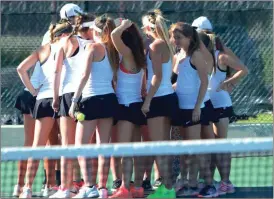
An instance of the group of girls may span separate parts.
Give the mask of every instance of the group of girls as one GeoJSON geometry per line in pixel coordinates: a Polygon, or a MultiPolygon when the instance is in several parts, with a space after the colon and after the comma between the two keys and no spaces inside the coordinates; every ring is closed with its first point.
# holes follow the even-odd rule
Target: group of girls
{"type": "MultiPolygon", "coordinates": [[[[112,131],[116,129],[116,142],[149,141],[167,141],[171,139],[170,133],[173,126],[179,127],[184,140],[226,138],[229,119],[232,113],[232,103],[229,93],[236,85],[240,78],[247,74],[247,69],[210,29],[204,30],[199,27],[206,18],[202,18],[197,25],[178,22],[168,28],[166,21],[159,10],[150,11],[142,17],[143,31],[148,41],[144,42],[141,32],[135,23],[127,19],[113,19],[105,15],[98,17],[85,13],[75,4],[66,4],[61,10],[61,22],[51,25],[50,34],[51,40],[33,53],[18,66],[18,73],[27,90],[19,98],[28,95],[28,99],[18,107],[24,115],[25,122],[32,121],[34,129],[25,129],[25,132],[32,131],[32,137],[25,135],[29,140],[27,144],[33,147],[46,146],[51,134],[56,134],[54,125],[59,125],[62,148],[71,145],[79,146],[96,142],[97,144],[113,142],[112,131]],[[29,78],[27,71],[39,61],[38,83],[29,78]],[[75,116],[78,111],[85,115],[84,121],[77,121],[75,116]],[[233,75],[227,76],[230,67],[238,71],[233,75]],[[30,103],[28,112],[23,112],[24,103],[30,103]],[[148,138],[140,133],[144,131],[148,131],[148,138]],[[176,54],[175,49],[180,49],[176,54]]],[[[228,153],[222,156],[215,154],[181,156],[181,180],[174,186],[171,179],[171,156],[144,157],[122,157],[112,158],[118,169],[113,168],[116,180],[121,179],[111,197],[106,187],[109,173],[110,159],[99,155],[98,160],[81,157],[76,160],[62,157],[60,162],[61,180],[59,188],[50,198],[71,198],[71,188],[73,184],[73,168],[79,163],[83,184],[73,198],[144,198],[143,178],[145,173],[148,181],[154,160],[157,168],[158,188],[147,198],[176,198],[176,196],[197,195],[201,197],[214,197],[220,194],[231,193],[235,191],[229,179],[231,157],[228,153]],[[216,165],[221,175],[221,182],[213,185],[213,176],[216,165]],[[203,186],[199,186],[198,176],[204,180],[203,186]],[[148,164],[149,169],[142,169],[143,164],[148,164]],[[134,167],[135,180],[131,182],[134,167]],[[97,171],[99,179],[96,183],[97,171]]],[[[22,198],[32,198],[32,186],[39,164],[38,160],[28,159],[25,184],[22,176],[16,188],[22,198]]]]}

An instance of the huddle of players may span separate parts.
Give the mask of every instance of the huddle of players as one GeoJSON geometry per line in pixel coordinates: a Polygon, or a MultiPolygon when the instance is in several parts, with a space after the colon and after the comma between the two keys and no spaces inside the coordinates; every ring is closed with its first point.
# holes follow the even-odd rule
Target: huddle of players
{"type": "MultiPolygon", "coordinates": [[[[27,89],[17,98],[16,107],[24,114],[25,138],[30,139],[29,144],[34,147],[46,145],[52,133],[57,120],[59,125],[62,146],[89,144],[96,134],[96,143],[110,143],[113,124],[117,129],[117,142],[131,142],[136,139],[141,140],[140,126],[147,125],[150,141],[170,140],[170,131],[172,126],[179,126],[184,140],[226,138],[229,118],[232,114],[232,102],[229,94],[243,76],[247,74],[247,69],[233,53],[221,41],[212,31],[212,25],[206,17],[200,17],[191,24],[177,22],[168,28],[161,12],[157,9],[142,16],[143,31],[147,37],[147,45],[144,44],[141,34],[135,23],[125,19],[113,19],[104,15],[97,17],[91,14],[85,14],[76,4],[66,4],[60,11],[61,21],[51,25],[49,32],[50,40],[33,53],[18,66],[18,74],[27,89]],[[75,121],[75,111],[85,114],[84,121],[75,121]],[[35,64],[34,71],[30,79],[27,72],[35,64]],[[234,75],[229,74],[230,68],[237,70],[234,75]],[[31,126],[32,138],[26,129],[31,126]],[[175,47],[180,50],[175,54],[175,47]]],[[[229,177],[231,158],[230,154],[220,155],[187,155],[181,158],[181,178],[174,187],[171,180],[171,158],[166,156],[155,157],[149,167],[155,161],[161,181],[159,187],[147,198],[176,198],[176,196],[197,195],[201,197],[215,197],[221,194],[231,193],[235,191],[229,177]],[[221,174],[221,182],[213,185],[213,176],[216,166],[221,174]],[[202,186],[198,186],[198,174],[203,181],[202,186]]],[[[109,171],[110,159],[98,156],[98,182],[96,183],[97,169],[93,161],[83,157],[77,158],[84,183],[74,198],[108,198],[108,191],[106,187],[109,171]]],[[[143,177],[145,172],[142,167],[146,162],[144,157],[122,158],[115,158],[121,169],[120,186],[109,198],[144,198],[143,177]],[[135,175],[134,183],[130,183],[133,167],[135,175]]],[[[27,163],[19,162],[19,167],[27,164],[26,174],[21,170],[22,174],[18,176],[18,183],[15,187],[16,194],[23,198],[32,198],[32,186],[40,161],[29,159],[27,163]],[[27,176],[24,184],[24,175],[27,176]]],[[[70,190],[73,180],[73,165],[75,160],[61,157],[61,183],[56,193],[49,198],[70,198],[70,190]]]]}

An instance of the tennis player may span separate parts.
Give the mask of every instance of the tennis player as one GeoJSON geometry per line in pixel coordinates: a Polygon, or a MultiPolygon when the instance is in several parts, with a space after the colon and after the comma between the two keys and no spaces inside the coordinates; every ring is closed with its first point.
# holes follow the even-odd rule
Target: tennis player
{"type": "MultiPolygon", "coordinates": [[[[170,129],[171,125],[170,121],[178,108],[178,100],[176,95],[174,92],[170,79],[172,72],[172,59],[174,54],[174,50],[169,40],[168,28],[160,10],[155,10],[143,16],[142,21],[145,34],[150,35],[153,39],[152,43],[149,46],[149,50],[147,54],[147,68],[148,72],[147,93],[144,103],[142,107],[142,111],[147,118],[147,122],[149,130],[150,137],[152,141],[157,141],[170,140],[170,129]]],[[[148,196],[148,198],[176,198],[175,193],[170,180],[170,164],[169,157],[165,156],[156,156],[156,163],[159,169],[160,174],[162,178],[162,185],[153,193],[148,196]]]]}
{"type": "MultiPolygon", "coordinates": [[[[54,124],[56,118],[58,118],[58,113],[54,112],[51,106],[53,94],[53,79],[54,69],[53,67],[55,50],[59,39],[67,35],[72,32],[72,28],[68,21],[60,24],[54,25],[52,24],[49,29],[50,29],[51,37],[52,38],[51,43],[45,45],[41,47],[27,58],[19,65],[17,70],[22,81],[26,87],[34,97],[37,95],[36,102],[34,107],[33,116],[35,119],[35,126],[34,139],[32,147],[45,146],[47,142],[50,132],[54,124]],[[39,61],[41,65],[41,69],[43,76],[42,83],[41,81],[42,86],[39,91],[35,89],[31,83],[27,73],[27,71],[35,62],[39,61]]],[[[37,171],[39,165],[39,161],[30,159],[28,161],[28,166],[26,174],[26,182],[20,197],[25,198],[31,198],[32,194],[31,190],[33,181],[37,171]]]]}

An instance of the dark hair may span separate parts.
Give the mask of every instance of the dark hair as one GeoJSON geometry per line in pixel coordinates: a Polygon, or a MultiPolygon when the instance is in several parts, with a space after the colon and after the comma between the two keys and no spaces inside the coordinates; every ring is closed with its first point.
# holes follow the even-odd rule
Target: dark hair
{"type": "Polygon", "coordinates": [[[200,44],[200,40],[197,32],[195,28],[188,24],[183,22],[178,22],[173,26],[172,27],[172,32],[178,32],[182,34],[186,37],[190,38],[190,46],[189,44],[187,55],[190,56],[198,49],[199,49],[200,44]]]}
{"type": "MultiPolygon", "coordinates": [[[[214,32],[210,31],[203,30],[202,32],[203,32],[209,36],[215,49],[221,51],[219,52],[225,53],[224,45],[223,44],[221,40],[218,36],[216,36],[214,32]]],[[[229,77],[231,76],[231,71],[230,67],[227,67],[226,76],[229,77]]]]}
{"type": "Polygon", "coordinates": [[[144,51],[144,44],[143,39],[136,25],[133,23],[132,25],[123,32],[121,37],[122,39],[122,40],[127,47],[131,49],[134,59],[135,62],[137,66],[137,68],[145,68],[146,66],[146,57],[144,51]]]}
{"type": "Polygon", "coordinates": [[[214,36],[211,37],[207,34],[203,32],[198,32],[199,37],[200,39],[204,44],[208,50],[211,54],[213,59],[213,73],[216,73],[216,67],[215,52],[214,42],[215,43],[213,40],[214,40],[214,36]]]}
{"type": "Polygon", "coordinates": [[[116,73],[119,66],[119,55],[116,49],[113,44],[111,37],[111,33],[116,27],[113,19],[104,15],[101,16],[96,18],[95,21],[95,26],[102,30],[101,34],[100,32],[102,42],[105,44],[110,63],[114,72],[116,73]]]}

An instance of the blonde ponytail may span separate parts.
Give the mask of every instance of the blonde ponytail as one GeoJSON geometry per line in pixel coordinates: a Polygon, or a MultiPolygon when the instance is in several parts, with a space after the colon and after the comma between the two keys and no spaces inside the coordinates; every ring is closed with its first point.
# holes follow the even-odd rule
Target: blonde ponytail
{"type": "Polygon", "coordinates": [[[167,20],[163,17],[162,13],[159,9],[155,9],[153,12],[149,12],[148,14],[143,17],[143,21],[144,25],[148,25],[152,31],[153,32],[155,32],[159,38],[163,40],[167,45],[169,49],[170,52],[170,56],[173,57],[175,53],[175,49],[173,45],[170,43],[169,36],[169,31],[167,26],[166,23],[167,20]]]}

